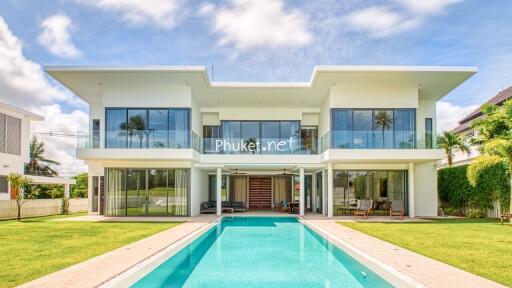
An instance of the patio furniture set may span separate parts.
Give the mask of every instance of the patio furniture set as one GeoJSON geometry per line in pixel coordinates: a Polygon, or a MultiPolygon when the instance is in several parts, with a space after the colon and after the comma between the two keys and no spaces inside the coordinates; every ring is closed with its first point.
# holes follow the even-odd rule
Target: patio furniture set
{"type": "Polygon", "coordinates": [[[341,211],[342,214],[353,214],[356,219],[360,216],[367,220],[370,215],[374,215],[375,211],[380,211],[384,214],[387,213],[391,219],[396,216],[403,220],[404,216],[404,209],[402,201],[387,201],[375,202],[370,199],[362,199],[352,203],[342,202],[340,207],[338,207],[337,212],[338,213],[341,211]]]}

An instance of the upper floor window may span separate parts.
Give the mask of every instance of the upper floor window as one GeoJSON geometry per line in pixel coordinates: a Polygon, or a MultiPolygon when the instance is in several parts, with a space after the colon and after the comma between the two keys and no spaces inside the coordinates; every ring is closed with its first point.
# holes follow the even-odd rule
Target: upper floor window
{"type": "Polygon", "coordinates": [[[402,148],[414,148],[416,141],[415,109],[332,109],[331,132],[331,148],[356,149],[379,149],[402,148]]]}
{"type": "Polygon", "coordinates": [[[105,144],[106,148],[190,148],[190,109],[168,109],[164,108],[146,109],[124,108],[106,108],[106,140],[105,144]]]}
{"type": "Polygon", "coordinates": [[[17,155],[21,155],[21,120],[4,114],[0,114],[0,153],[4,153],[17,155]]]}
{"type": "Polygon", "coordinates": [[[425,148],[429,148],[429,149],[433,148],[433,123],[432,118],[425,118],[425,148]]]}

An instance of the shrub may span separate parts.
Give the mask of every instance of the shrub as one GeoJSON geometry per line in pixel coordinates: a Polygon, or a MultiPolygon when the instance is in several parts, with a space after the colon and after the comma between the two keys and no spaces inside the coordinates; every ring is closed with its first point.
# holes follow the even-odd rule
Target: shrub
{"type": "Polygon", "coordinates": [[[471,218],[484,218],[484,212],[480,209],[474,208],[470,208],[468,212],[467,211],[467,216],[471,218]]]}
{"type": "Polygon", "coordinates": [[[64,198],[62,199],[61,208],[61,214],[65,215],[68,214],[69,214],[69,200],[68,198],[64,198]]]}

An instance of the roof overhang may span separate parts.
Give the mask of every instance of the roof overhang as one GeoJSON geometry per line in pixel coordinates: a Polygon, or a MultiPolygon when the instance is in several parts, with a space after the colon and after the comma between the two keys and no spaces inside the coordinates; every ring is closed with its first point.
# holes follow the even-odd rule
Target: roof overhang
{"type": "Polygon", "coordinates": [[[44,117],[40,115],[29,111],[0,101],[0,108],[20,114],[28,118],[32,121],[43,121],[44,119],[44,117]]]}
{"type": "Polygon", "coordinates": [[[306,107],[316,106],[323,101],[332,86],[357,85],[380,85],[384,84],[399,85],[405,83],[409,85],[417,85],[421,99],[428,99],[439,100],[478,71],[475,67],[404,66],[316,66],[308,82],[216,82],[210,81],[206,67],[202,66],[92,66],[87,67],[56,66],[45,68],[46,72],[87,102],[94,103],[100,100],[103,85],[123,85],[128,83],[134,85],[189,85],[198,101],[205,106],[229,105],[231,99],[243,97],[254,99],[274,105],[294,103],[301,103],[306,107]]]}

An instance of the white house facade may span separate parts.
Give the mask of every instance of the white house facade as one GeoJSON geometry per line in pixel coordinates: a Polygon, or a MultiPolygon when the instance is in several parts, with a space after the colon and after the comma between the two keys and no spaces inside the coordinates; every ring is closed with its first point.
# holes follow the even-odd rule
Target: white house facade
{"type": "Polygon", "coordinates": [[[17,107],[8,104],[0,101],[0,200],[4,200],[11,199],[10,188],[8,184],[7,177],[10,173],[24,174],[24,163],[28,162],[29,158],[30,124],[31,121],[41,121],[45,118],[41,116],[17,107]]]}
{"type": "Polygon", "coordinates": [[[196,216],[205,208],[213,208],[213,212],[220,214],[233,204],[238,203],[250,210],[280,210],[287,203],[297,203],[299,214],[320,213],[330,217],[350,213],[362,199],[371,200],[374,213],[385,213],[391,202],[400,203],[409,217],[437,215],[437,187],[436,162],[443,158],[443,151],[435,148],[433,133],[436,129],[436,102],[474,74],[477,69],[468,67],[327,66],[316,66],[309,82],[280,83],[214,82],[210,81],[205,67],[148,66],[144,67],[47,67],[46,72],[89,104],[90,122],[89,131],[79,144],[76,157],[86,160],[89,170],[89,212],[117,216],[196,216]]]}

